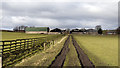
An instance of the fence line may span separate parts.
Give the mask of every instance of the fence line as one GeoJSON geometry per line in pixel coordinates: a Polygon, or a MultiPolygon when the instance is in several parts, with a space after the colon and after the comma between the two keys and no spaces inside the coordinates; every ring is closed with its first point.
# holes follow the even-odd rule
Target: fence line
{"type": "Polygon", "coordinates": [[[1,47],[0,52],[1,50],[0,55],[2,55],[2,67],[5,67],[10,66],[16,63],[17,62],[18,62],[27,57],[34,54],[38,51],[43,50],[47,47],[49,47],[52,43],[54,46],[54,40],[49,41],[51,40],[46,41],[46,37],[42,37],[38,38],[34,38],[24,39],[10,40],[4,41],[0,41],[2,44],[1,46],[0,44],[0,49],[1,47]],[[45,47],[44,45],[45,43],[45,47]]]}

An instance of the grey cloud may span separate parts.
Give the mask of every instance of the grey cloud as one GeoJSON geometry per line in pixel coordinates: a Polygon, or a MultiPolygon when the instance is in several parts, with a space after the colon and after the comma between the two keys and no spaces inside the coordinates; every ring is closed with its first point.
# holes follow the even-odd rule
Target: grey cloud
{"type": "MultiPolygon", "coordinates": [[[[96,26],[97,25],[103,25],[101,26],[105,29],[110,29],[117,28],[118,23],[117,20],[117,3],[100,3],[94,2],[90,3],[84,2],[72,2],[68,3],[64,2],[59,3],[53,2],[22,2],[18,3],[14,2],[3,2],[2,8],[3,12],[3,19],[2,24],[3,22],[3,28],[7,28],[9,27],[13,28],[14,26],[21,25],[26,25],[33,26],[31,25],[38,26],[48,26],[52,27],[69,28],[74,28],[78,27],[83,28],[87,27],[92,28],[96,26]],[[16,19],[20,17],[25,17],[24,23],[16,21],[12,21],[11,17],[16,17],[16,19]],[[10,25],[8,24],[11,23],[10,25]],[[26,17],[27,15],[28,17],[26,17]],[[29,19],[27,18],[29,17],[29,19]],[[34,25],[33,23],[34,21],[34,25]],[[107,24],[107,28],[106,26],[107,24]],[[38,20],[40,21],[37,21],[38,20]]],[[[20,21],[22,20],[21,18],[20,21]]]]}

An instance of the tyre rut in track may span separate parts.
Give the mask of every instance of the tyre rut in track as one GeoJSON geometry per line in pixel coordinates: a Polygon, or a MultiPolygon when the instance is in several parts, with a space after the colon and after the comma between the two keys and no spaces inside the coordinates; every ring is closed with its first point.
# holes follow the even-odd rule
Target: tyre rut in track
{"type": "Polygon", "coordinates": [[[82,68],[95,68],[94,64],[90,61],[88,57],[83,51],[78,44],[73,37],[72,35],[72,41],[75,48],[77,52],[79,60],[81,64],[82,68]]]}
{"type": "Polygon", "coordinates": [[[69,48],[68,46],[70,41],[70,36],[68,36],[68,37],[63,46],[63,47],[58,55],[56,56],[54,61],[52,61],[51,65],[47,68],[50,68],[56,66],[63,67],[64,62],[66,57],[67,52],[68,54],[69,48]]]}

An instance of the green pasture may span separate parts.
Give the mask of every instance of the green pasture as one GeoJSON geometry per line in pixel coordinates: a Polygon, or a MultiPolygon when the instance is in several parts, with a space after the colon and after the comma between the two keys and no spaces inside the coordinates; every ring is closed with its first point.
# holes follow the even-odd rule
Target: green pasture
{"type": "Polygon", "coordinates": [[[73,35],[76,40],[79,44],[80,46],[88,56],[90,59],[95,65],[96,66],[118,66],[118,36],[116,35],[83,35],[75,34],[77,35],[73,35]]]}
{"type": "Polygon", "coordinates": [[[0,33],[2,34],[2,41],[7,40],[11,40],[20,39],[33,38],[44,37],[48,36],[52,36],[53,35],[41,34],[29,34],[17,32],[4,32],[0,33]]]}

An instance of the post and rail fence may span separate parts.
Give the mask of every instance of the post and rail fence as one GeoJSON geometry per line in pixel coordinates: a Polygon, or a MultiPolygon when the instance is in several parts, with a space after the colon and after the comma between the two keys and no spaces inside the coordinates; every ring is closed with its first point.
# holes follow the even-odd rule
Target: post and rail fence
{"type": "Polygon", "coordinates": [[[2,67],[12,66],[13,65],[17,62],[18,62],[27,57],[32,55],[41,50],[45,50],[45,48],[50,46],[51,44],[54,45],[54,40],[53,39],[51,40],[46,40],[46,37],[39,37],[41,38],[36,38],[22,39],[13,40],[5,41],[0,41],[0,55],[2,58],[2,67]]]}

